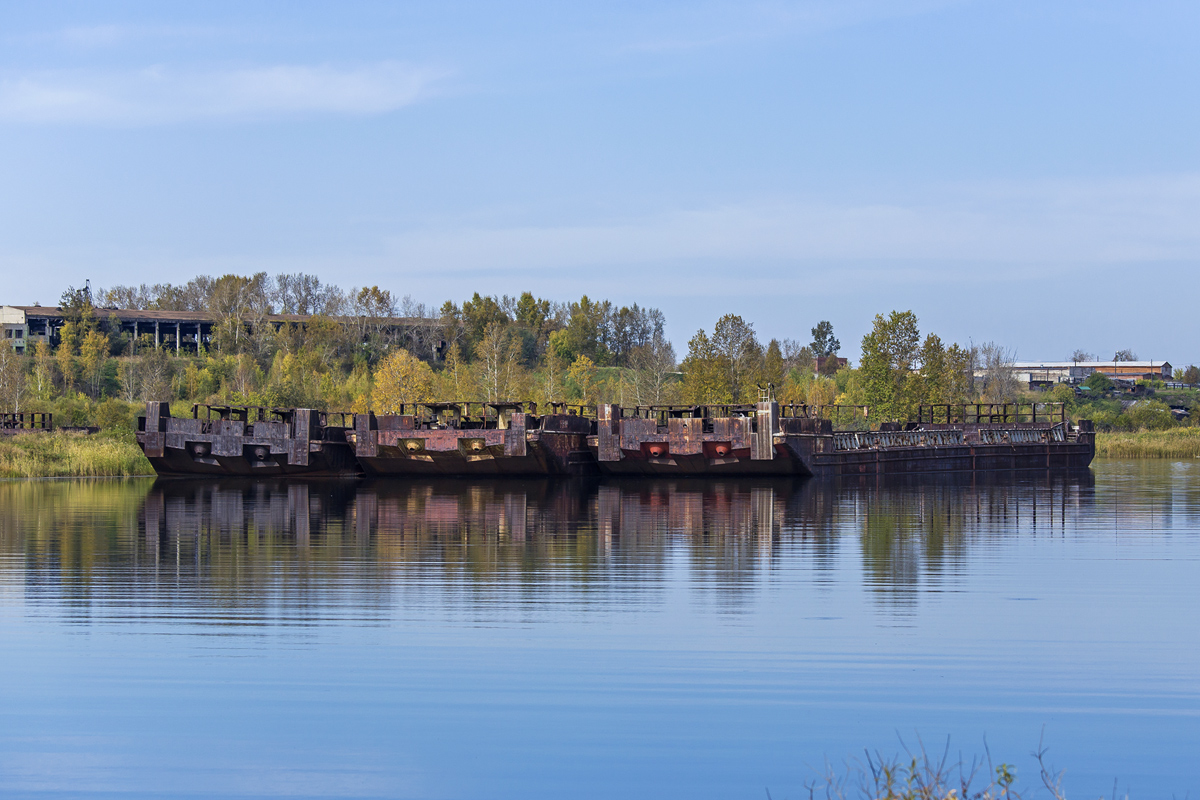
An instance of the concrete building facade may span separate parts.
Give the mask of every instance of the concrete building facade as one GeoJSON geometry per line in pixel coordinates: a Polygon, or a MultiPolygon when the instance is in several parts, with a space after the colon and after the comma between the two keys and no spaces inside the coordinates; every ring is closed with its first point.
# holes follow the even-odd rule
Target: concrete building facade
{"type": "MultiPolygon", "coordinates": [[[[1172,365],[1165,361],[1081,362],[1064,361],[1060,362],[1014,362],[1013,367],[1017,380],[1032,388],[1050,386],[1059,383],[1080,384],[1094,373],[1100,373],[1114,380],[1131,381],[1142,380],[1172,380],[1172,365]]],[[[976,377],[983,377],[983,371],[978,371],[976,377]]]]}

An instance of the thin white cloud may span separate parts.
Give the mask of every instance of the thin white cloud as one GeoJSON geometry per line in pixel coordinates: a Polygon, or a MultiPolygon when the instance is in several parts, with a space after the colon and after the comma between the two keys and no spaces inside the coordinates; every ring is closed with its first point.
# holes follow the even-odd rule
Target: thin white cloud
{"type": "Polygon", "coordinates": [[[917,201],[872,202],[856,204],[774,202],[689,210],[606,224],[496,226],[417,230],[390,237],[387,252],[400,263],[431,265],[443,270],[486,271],[606,267],[696,262],[735,264],[906,262],[926,264],[931,282],[947,278],[947,264],[1077,265],[1200,259],[1200,174],[1119,181],[1061,182],[960,187],[917,201]]]}
{"type": "Polygon", "coordinates": [[[254,119],[284,115],[327,114],[368,115],[386,113],[412,104],[431,94],[437,81],[446,75],[444,71],[394,62],[385,62],[357,67],[282,65],[225,70],[187,71],[161,67],[124,71],[60,71],[0,77],[0,120],[27,123],[90,123],[128,125],[148,125],[216,118],[254,119]]]}

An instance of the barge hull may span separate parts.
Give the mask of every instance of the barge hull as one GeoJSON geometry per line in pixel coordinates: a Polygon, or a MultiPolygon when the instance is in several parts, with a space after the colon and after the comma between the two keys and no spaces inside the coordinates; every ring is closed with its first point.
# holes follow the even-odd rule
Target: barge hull
{"type": "Polygon", "coordinates": [[[1085,469],[1094,457],[1094,446],[1083,443],[1062,443],[1057,445],[1041,446],[1028,444],[1008,445],[986,445],[947,447],[881,449],[832,453],[815,456],[813,462],[813,474],[830,476],[915,474],[941,472],[996,472],[1030,470],[1044,471],[1048,470],[1063,471],[1085,469]]]}
{"type": "Polygon", "coordinates": [[[275,420],[257,420],[225,418],[209,419],[172,417],[167,403],[149,402],[146,417],[140,420],[137,440],[156,473],[162,476],[237,476],[342,477],[358,475],[359,470],[352,451],[340,428],[323,425],[320,412],[308,409],[280,409],[275,420]]]}
{"type": "Polygon", "coordinates": [[[600,406],[597,435],[588,441],[603,475],[705,476],[811,475],[822,476],[1012,471],[1017,470],[1074,470],[1086,468],[1094,458],[1094,434],[1089,421],[1081,421],[1077,430],[1069,431],[1064,417],[1061,421],[940,424],[912,423],[902,431],[896,424],[877,431],[834,432],[828,420],[780,416],[777,402],[765,400],[739,417],[659,420],[636,416],[625,418],[619,405],[600,406]]]}
{"type": "Polygon", "coordinates": [[[534,476],[591,474],[596,470],[586,444],[593,423],[579,416],[514,414],[504,420],[504,427],[472,428],[429,428],[411,415],[378,416],[369,413],[356,416],[354,431],[350,434],[356,458],[364,473],[374,476],[534,476]]]}

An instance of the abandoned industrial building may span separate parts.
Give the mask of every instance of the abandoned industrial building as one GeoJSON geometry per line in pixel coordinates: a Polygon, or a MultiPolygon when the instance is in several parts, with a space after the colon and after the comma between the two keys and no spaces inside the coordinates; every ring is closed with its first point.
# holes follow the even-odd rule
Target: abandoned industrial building
{"type": "MultiPolygon", "coordinates": [[[[1099,361],[1077,362],[1072,361],[1052,362],[1014,362],[1012,366],[1017,381],[1031,388],[1045,388],[1059,383],[1076,384],[1081,383],[1094,373],[1100,373],[1113,380],[1132,382],[1138,380],[1161,380],[1168,381],[1172,379],[1172,366],[1168,361],[1099,361]]],[[[985,375],[981,370],[976,376],[981,378],[985,375]]]]}
{"type": "MultiPolygon", "coordinates": [[[[152,337],[155,347],[167,347],[179,352],[196,352],[211,345],[214,329],[221,321],[213,313],[193,311],[96,308],[95,315],[102,320],[116,320],[122,334],[129,335],[134,341],[143,336],[152,337]]],[[[59,332],[66,320],[62,308],[54,306],[7,306],[0,306],[0,334],[20,352],[24,352],[27,342],[45,341],[57,346],[59,332]]],[[[252,333],[254,325],[269,325],[276,329],[288,324],[304,327],[314,317],[295,314],[273,314],[259,316],[253,321],[242,321],[246,331],[252,333]]],[[[428,325],[429,320],[400,317],[391,317],[374,321],[379,328],[390,333],[403,332],[420,325],[428,325]]]]}

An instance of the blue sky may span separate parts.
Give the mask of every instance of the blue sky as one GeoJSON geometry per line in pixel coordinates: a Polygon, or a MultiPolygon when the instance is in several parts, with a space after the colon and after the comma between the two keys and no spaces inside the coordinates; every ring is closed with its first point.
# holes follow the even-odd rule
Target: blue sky
{"type": "Polygon", "coordinates": [[[592,295],[661,307],[677,346],[725,312],[742,313],[764,337],[806,339],[817,320],[830,319],[851,357],[875,313],[908,308],[944,340],[1006,343],[1023,359],[1064,358],[1077,346],[1107,357],[1119,347],[1179,365],[1199,360],[1200,226],[1200,4],[1179,2],[638,2],[602,4],[459,2],[432,3],[4,3],[0,8],[0,250],[5,302],[54,302],[67,285],[182,281],[198,273],[307,271],[345,287],[376,284],[427,303],[527,289],[559,301],[592,295]]]}

